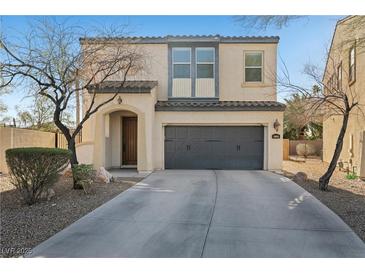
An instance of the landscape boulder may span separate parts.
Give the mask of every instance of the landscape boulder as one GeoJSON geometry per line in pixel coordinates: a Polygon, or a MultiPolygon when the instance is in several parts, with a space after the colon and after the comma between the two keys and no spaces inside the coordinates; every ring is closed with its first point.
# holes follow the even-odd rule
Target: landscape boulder
{"type": "Polygon", "coordinates": [[[315,155],[316,153],[316,149],[314,145],[310,144],[300,143],[301,144],[297,144],[296,149],[297,155],[306,157],[308,156],[315,155]]]}
{"type": "Polygon", "coordinates": [[[108,183],[112,182],[113,178],[111,174],[103,167],[101,167],[97,170],[96,175],[96,182],[104,183],[108,183]]]}
{"type": "Polygon", "coordinates": [[[51,188],[44,190],[40,195],[40,199],[45,199],[49,201],[50,200],[55,196],[55,191],[51,188]]]}
{"type": "Polygon", "coordinates": [[[293,180],[293,181],[298,183],[302,183],[306,182],[306,181],[308,178],[307,174],[303,172],[298,172],[294,175],[293,180]]]}
{"type": "Polygon", "coordinates": [[[63,176],[66,178],[72,178],[73,176],[71,167],[69,167],[65,169],[63,173],[63,176]]]}

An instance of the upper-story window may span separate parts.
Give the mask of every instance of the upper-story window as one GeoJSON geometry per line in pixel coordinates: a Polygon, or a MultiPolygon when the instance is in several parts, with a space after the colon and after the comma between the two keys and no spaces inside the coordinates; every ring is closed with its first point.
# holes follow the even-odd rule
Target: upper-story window
{"type": "Polygon", "coordinates": [[[244,55],[244,74],[245,82],[262,82],[263,78],[263,52],[245,52],[244,55]]]}
{"type": "Polygon", "coordinates": [[[207,78],[209,79],[214,78],[214,74],[215,54],[214,48],[196,48],[196,67],[197,65],[196,71],[197,75],[196,78],[198,79],[203,78],[207,78]]]}
{"type": "Polygon", "coordinates": [[[200,47],[196,49],[196,71],[195,88],[194,86],[195,92],[195,97],[214,97],[215,95],[215,48],[211,47],[200,47]]]}
{"type": "Polygon", "coordinates": [[[218,85],[216,74],[217,72],[216,47],[197,47],[192,44],[191,47],[171,47],[171,76],[170,80],[171,84],[170,89],[170,97],[179,98],[191,98],[195,97],[204,98],[212,98],[217,97],[216,93],[216,89],[218,85]]]}
{"type": "Polygon", "coordinates": [[[191,76],[191,49],[189,48],[173,48],[172,52],[173,72],[173,78],[190,78],[191,76]]]}
{"type": "Polygon", "coordinates": [[[356,77],[356,59],[355,48],[354,46],[350,48],[349,57],[349,81],[351,82],[355,81],[356,77]]]}

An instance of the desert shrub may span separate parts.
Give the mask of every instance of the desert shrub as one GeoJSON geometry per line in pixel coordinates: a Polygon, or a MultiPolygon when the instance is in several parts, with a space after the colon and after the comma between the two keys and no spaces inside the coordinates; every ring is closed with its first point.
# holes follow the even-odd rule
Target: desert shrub
{"type": "Polygon", "coordinates": [[[353,180],[357,179],[359,177],[355,174],[357,173],[351,172],[345,175],[346,179],[353,180]]]}
{"type": "Polygon", "coordinates": [[[93,167],[92,165],[82,164],[78,164],[80,165],[75,165],[72,169],[74,179],[77,183],[77,184],[81,186],[83,190],[87,193],[89,192],[89,189],[93,181],[92,179],[94,172],[93,167]]]}
{"type": "Polygon", "coordinates": [[[6,161],[10,171],[10,181],[20,192],[25,202],[30,205],[36,202],[40,198],[41,193],[49,189],[58,179],[61,171],[68,165],[71,154],[69,150],[54,148],[48,148],[31,147],[27,148],[15,148],[6,150],[6,161]]]}

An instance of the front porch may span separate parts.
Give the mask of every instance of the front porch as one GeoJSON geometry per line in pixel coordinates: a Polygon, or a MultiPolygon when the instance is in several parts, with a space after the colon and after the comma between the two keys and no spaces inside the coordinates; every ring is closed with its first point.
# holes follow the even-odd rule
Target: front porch
{"type": "Polygon", "coordinates": [[[99,112],[95,120],[94,143],[94,159],[93,163],[95,168],[104,167],[107,169],[132,168],[141,173],[150,173],[153,169],[152,154],[152,145],[154,110],[154,102],[153,98],[140,98],[124,95],[122,98],[124,103],[119,103],[113,104],[99,112]]]}
{"type": "Polygon", "coordinates": [[[129,179],[133,180],[131,181],[138,180],[138,181],[148,176],[151,172],[139,172],[138,173],[137,168],[111,168],[107,170],[114,178],[129,179]]]}
{"type": "Polygon", "coordinates": [[[114,169],[123,167],[128,168],[137,168],[138,150],[138,115],[132,111],[120,110],[105,115],[105,167],[114,169]]]}

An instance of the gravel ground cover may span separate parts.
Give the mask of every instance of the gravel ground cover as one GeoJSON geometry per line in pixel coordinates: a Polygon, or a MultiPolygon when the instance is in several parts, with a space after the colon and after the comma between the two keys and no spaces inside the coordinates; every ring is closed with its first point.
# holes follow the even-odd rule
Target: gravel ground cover
{"type": "Polygon", "coordinates": [[[9,182],[8,177],[0,174],[0,257],[17,257],[23,255],[28,252],[34,247],[45,240],[72,223],[133,185],[141,179],[136,178],[128,179],[117,179],[113,182],[108,184],[94,183],[87,194],[82,190],[72,190],[72,179],[65,177],[61,178],[59,182],[54,185],[55,196],[49,200],[43,200],[31,206],[24,205],[19,199],[18,193],[15,189],[9,182]]]}
{"type": "Polygon", "coordinates": [[[365,243],[365,182],[359,179],[349,180],[345,178],[346,173],[336,170],[333,175],[330,182],[328,191],[324,192],[318,189],[318,178],[326,171],[328,164],[316,159],[311,159],[303,163],[291,161],[284,161],[283,166],[284,175],[290,178],[292,178],[294,174],[301,171],[308,175],[308,179],[303,182],[297,181],[296,183],[309,192],[343,219],[365,243]]]}

